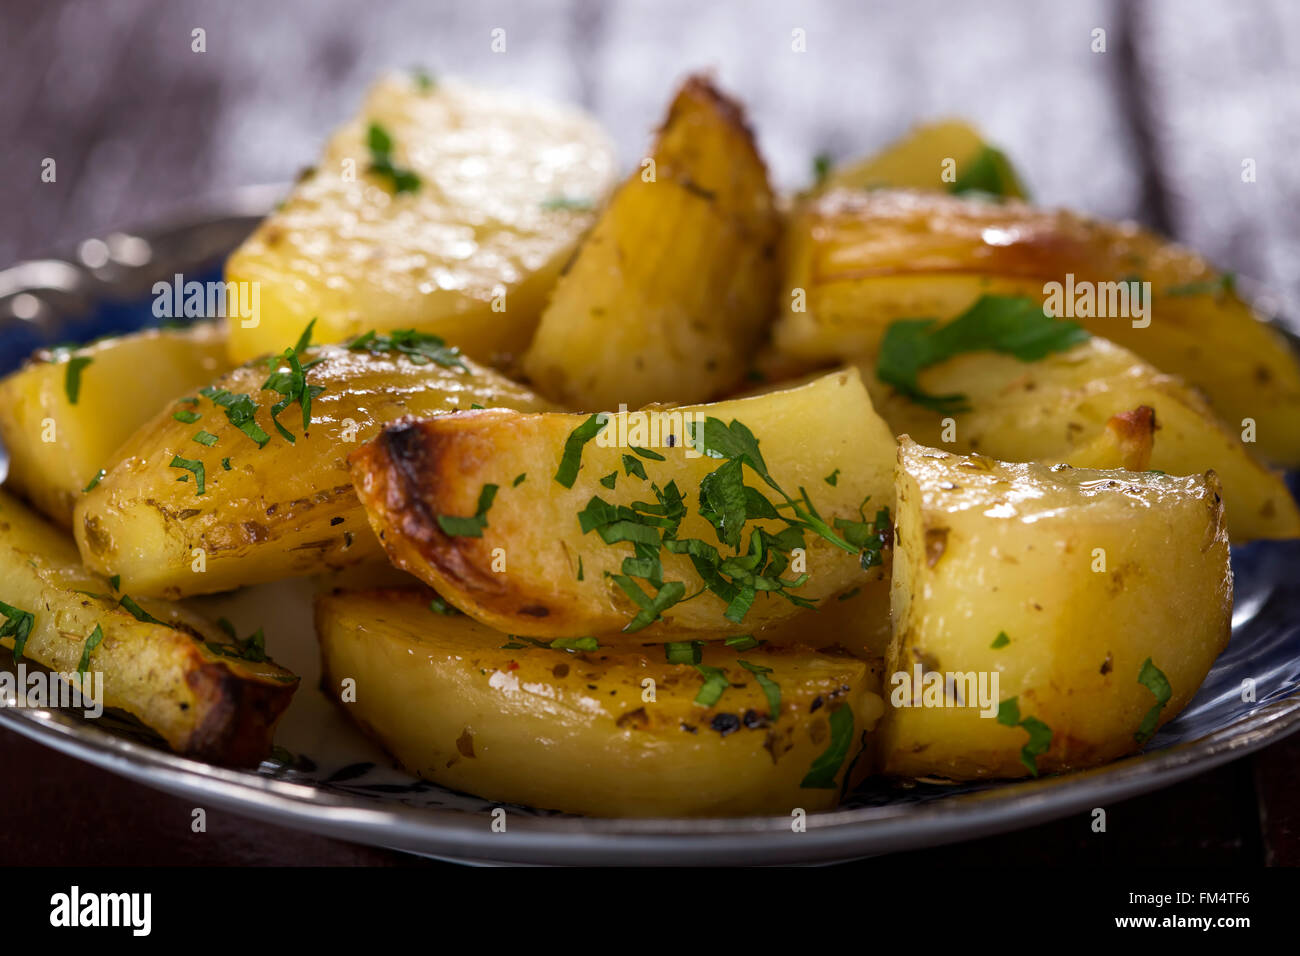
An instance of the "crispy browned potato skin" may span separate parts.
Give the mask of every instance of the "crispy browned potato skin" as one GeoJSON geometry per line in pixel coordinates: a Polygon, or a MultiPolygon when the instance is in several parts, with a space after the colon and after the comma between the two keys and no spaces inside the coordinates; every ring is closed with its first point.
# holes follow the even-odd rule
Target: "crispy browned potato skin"
{"type": "MultiPolygon", "coordinates": [[[[297,687],[299,678],[270,661],[255,663],[214,653],[205,644],[229,645],[229,637],[208,621],[167,602],[145,600],[141,606],[164,624],[140,621],[120,605],[109,581],[82,568],[73,542],[8,495],[0,491],[0,601],[34,613],[34,625],[22,656],[60,673],[76,671],[86,640],[98,624],[104,639],[92,652],[89,669],[103,674],[104,705],[129,712],[159,734],[177,753],[225,765],[254,766],[269,753],[276,724],[297,687]]],[[[12,650],[15,640],[10,636],[0,642],[12,650]]]]}
{"type": "MultiPolygon", "coordinates": [[[[600,486],[598,478],[620,468],[625,448],[586,445],[575,486],[566,489],[552,479],[566,439],[584,417],[482,410],[429,420],[397,422],[351,456],[355,488],[392,562],[427,582],[462,610],[504,632],[539,637],[618,634],[631,621],[636,609],[603,575],[617,572],[632,549],[625,545],[605,545],[595,533],[582,535],[577,517],[595,494],[620,505],[644,499],[650,490],[638,479],[621,477],[615,492],[600,486]],[[472,515],[484,484],[499,486],[482,538],[446,535],[437,523],[437,515],[472,515]],[[518,473],[528,474],[517,488],[511,483],[518,473]],[[577,577],[581,557],[585,577],[577,577]]],[[[831,374],[800,388],[698,408],[725,421],[739,420],[754,431],[772,474],[785,489],[807,487],[823,516],[859,519],[859,505],[869,496],[872,508],[888,506],[892,496],[893,436],[871,408],[856,369],[831,374]],[[837,467],[843,472],[834,488],[822,480],[837,467]]],[[[761,594],[740,624],[724,619],[725,604],[710,592],[670,607],[662,621],[635,633],[647,641],[679,640],[680,632],[746,633],[795,614],[797,609],[779,597],[761,594]]],[[[858,557],[809,534],[807,541],[808,582],[796,593],[811,600],[825,600],[882,576],[886,568],[861,569],[858,557]]],[[[715,541],[713,530],[696,512],[699,482],[719,465],[717,459],[687,456],[682,446],[661,449],[668,461],[645,463],[649,478],[662,486],[674,479],[689,507],[681,536],[715,541]]],[[[693,595],[703,584],[687,557],[663,553],[664,579],[682,581],[693,595]]]]}
{"type": "Polygon", "coordinates": [[[1150,325],[1135,328],[1127,318],[1083,317],[1073,320],[1141,356],[1157,368],[1203,390],[1226,425],[1240,431],[1246,418],[1257,422],[1256,448],[1263,458],[1283,466],[1300,466],[1300,361],[1281,336],[1232,293],[1171,294],[1181,287],[1215,281],[1220,274],[1200,256],[1130,223],[1107,223],[1064,211],[1040,209],[1018,201],[991,203],[932,193],[902,191],[832,192],[800,207],[789,227],[784,308],[775,328],[776,348],[801,358],[852,357],[875,352],[887,326],[898,318],[953,318],[983,294],[1017,294],[1043,299],[1045,282],[1063,282],[1069,272],[1079,281],[1119,281],[1132,278],[1151,282],[1150,325]],[[793,311],[791,290],[804,289],[806,311],[793,311]]]}
{"type": "Polygon", "coordinates": [[[718,92],[706,79],[690,78],[674,101],[652,152],[653,170],[639,168],[621,185],[555,288],[524,362],[525,371],[540,391],[568,407],[593,411],[642,406],[651,402],[695,402],[717,397],[739,383],[771,317],[779,273],[776,259],[780,220],[766,173],[739,105],[718,92]]]}
{"type": "Polygon", "coordinates": [[[438,615],[428,608],[430,593],[417,589],[321,593],[316,602],[316,625],[322,651],[324,689],[360,727],[418,776],[490,799],[600,816],[683,816],[788,814],[797,806],[809,811],[831,809],[869,762],[856,759],[884,708],[879,695],[879,666],[833,648],[769,645],[740,652],[716,642],[701,648],[702,664],[722,669],[730,684],[713,706],[695,703],[704,678],[692,665],[669,663],[662,648],[629,642],[576,653],[530,646],[466,617],[438,615]],[[833,788],[802,787],[804,776],[830,742],[829,714],[850,707],[854,720],[853,740],[833,788]],[[764,691],[740,660],[767,668],[781,690],[780,710],[773,721],[764,691]],[[342,702],[341,680],[355,680],[355,699],[342,702]]]}
{"type": "Polygon", "coordinates": [[[448,368],[432,363],[416,365],[403,356],[355,351],[329,344],[308,349],[308,360],[322,360],[306,371],[307,384],[326,389],[312,400],[312,427],[303,435],[300,409],[296,405],[279,416],[297,438],[290,445],[273,428],[269,410],[280,395],[260,389],[268,374],[265,362],[246,364],[215,381],[215,387],[251,396],[258,405],[256,421],[271,438],[262,449],[229,422],[222,409],[205,397],[193,405],[169,405],[132,437],[107,466],[107,475],[78,504],[74,529],[86,566],[106,575],[121,574],[123,587],[134,594],[176,598],[384,560],[353,490],[345,453],[375,435],[383,424],[407,414],[434,415],[475,404],[536,410],[554,407],[498,373],[465,359],[463,368],[448,368]],[[205,462],[205,494],[198,497],[194,480],[176,481],[185,473],[169,465],[176,456],[205,462]],[[200,428],[218,437],[210,448],[192,440],[200,428]],[[183,409],[203,416],[193,424],[174,419],[173,413],[183,409]],[[196,572],[194,549],[203,549],[203,572],[196,572]],[[229,457],[229,471],[220,463],[229,457]]]}

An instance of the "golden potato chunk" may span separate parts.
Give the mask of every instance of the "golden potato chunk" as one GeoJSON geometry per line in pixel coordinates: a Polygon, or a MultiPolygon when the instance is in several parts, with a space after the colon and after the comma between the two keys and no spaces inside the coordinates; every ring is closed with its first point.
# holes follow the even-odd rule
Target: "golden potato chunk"
{"type": "Polygon", "coordinates": [[[73,528],[86,566],[106,575],[120,574],[125,588],[141,595],[172,597],[206,593],[384,559],[353,490],[346,460],[347,451],[374,436],[384,423],[408,414],[431,415],[474,406],[511,406],[533,411],[552,407],[503,376],[463,359],[431,338],[374,337],[356,347],[311,346],[295,358],[311,398],[304,404],[300,397],[273,419],[272,411],[285,397],[268,385],[275,376],[291,377],[292,369],[279,359],[273,377],[266,361],[241,366],[187,398],[172,403],[134,435],[107,466],[107,474],[78,504],[73,528]],[[312,427],[303,428],[304,413],[312,427]]]}
{"type": "Polygon", "coordinates": [[[155,731],[178,753],[223,764],[255,765],[269,753],[275,726],[297,687],[298,678],[269,660],[257,639],[240,640],[199,617],[167,602],[137,602],[102,576],[84,570],[70,539],[0,490],[0,626],[0,643],[13,650],[22,642],[16,663],[31,660],[64,676],[100,704],[127,711],[155,731]],[[84,664],[86,677],[77,676],[84,664]]]}
{"type": "Polygon", "coordinates": [[[59,525],[70,529],[75,503],[122,443],[168,401],[205,384],[227,369],[224,329],[214,323],[201,323],[191,328],[151,330],[101,340],[82,347],[39,352],[19,370],[0,381],[0,437],[10,458],[6,486],[20,494],[59,525]]]}
{"type": "Polygon", "coordinates": [[[1215,476],[1181,477],[1007,463],[924,448],[905,438],[899,449],[897,538],[891,591],[894,632],[885,673],[885,693],[891,703],[878,734],[880,767],[885,773],[959,779],[1018,776],[1096,765],[1131,752],[1189,703],[1231,634],[1232,580],[1223,510],[1215,476]]]}
{"type": "Polygon", "coordinates": [[[548,646],[496,632],[466,616],[433,613],[427,592],[393,590],[323,594],[317,601],[316,621],[324,665],[326,692],[341,700],[343,679],[355,680],[355,700],[339,706],[415,775],[492,800],[593,815],[654,817],[777,814],[832,808],[859,770],[857,759],[884,707],[878,692],[878,672],[867,663],[849,655],[794,647],[729,647],[717,640],[700,646],[697,667],[689,645],[669,646],[679,663],[662,646],[612,648],[591,638],[548,646]]]}
{"type": "Polygon", "coordinates": [[[334,134],[317,165],[298,182],[290,196],[227,261],[226,279],[259,284],[259,313],[255,320],[231,320],[230,353],[237,362],[287,347],[312,317],[318,318],[318,341],[338,342],[366,331],[412,328],[436,334],[483,361],[505,361],[526,347],[550,289],[613,181],[613,153],[597,123],[578,110],[514,92],[497,92],[442,78],[430,87],[416,78],[393,75],[375,84],[358,115],[334,134]]]}
{"type": "Polygon", "coordinates": [[[862,371],[876,407],[897,434],[907,434],[920,443],[960,453],[974,451],[1002,461],[1065,463],[1081,467],[1160,471],[1174,475],[1197,475],[1213,469],[1222,482],[1228,529],[1233,540],[1300,537],[1300,513],[1281,476],[1254,459],[1236,433],[1222,426],[1202,397],[1174,377],[1159,372],[1127,350],[1097,337],[1032,363],[987,351],[961,354],[924,370],[918,380],[927,395],[964,394],[969,411],[948,414],[928,409],[879,381],[870,362],[862,371]]]}
{"type": "Polygon", "coordinates": [[[691,402],[713,398],[738,384],[771,316],[778,277],[776,258],[779,218],[764,167],[739,107],[699,77],[690,79],[676,97],[649,159],[652,164],[636,170],[615,194],[556,287],[524,362],[524,369],[542,393],[572,408],[590,410],[639,407],[651,402],[691,402]]]}
{"type": "Polygon", "coordinates": [[[805,358],[860,355],[875,352],[887,327],[898,318],[953,318],[983,295],[1028,295],[1048,303],[1055,315],[1071,319],[1203,391],[1227,427],[1252,435],[1263,458],[1283,466],[1300,466],[1300,361],[1283,338],[1233,293],[1231,281],[1194,253],[1128,223],[1105,223],[1064,211],[1038,209],[1016,201],[997,203],[919,192],[848,192],[841,189],[802,206],[789,227],[788,272],[774,341],[781,351],[805,358]]]}

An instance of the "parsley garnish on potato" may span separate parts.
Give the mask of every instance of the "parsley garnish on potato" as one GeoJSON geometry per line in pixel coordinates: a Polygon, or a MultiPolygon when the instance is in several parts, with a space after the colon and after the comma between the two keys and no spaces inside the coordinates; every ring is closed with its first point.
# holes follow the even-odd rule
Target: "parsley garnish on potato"
{"type": "Polygon", "coordinates": [[[1160,714],[1172,696],[1172,688],[1165,674],[1148,658],[1143,662],[1137,681],[1151,691],[1156,699],[1155,703],[1143,718],[1134,737],[1139,744],[1144,744],[1154,734],[1160,714]]]}
{"type": "Polygon", "coordinates": [[[1054,352],[1064,351],[1087,340],[1089,333],[1076,323],[1053,318],[1045,314],[1040,304],[1031,298],[983,295],[963,313],[945,325],[939,326],[936,319],[904,319],[893,322],[885,332],[876,368],[877,377],[914,402],[942,414],[951,414],[970,411],[965,396],[960,394],[930,395],[921,389],[917,377],[924,369],[960,354],[979,351],[992,351],[1011,355],[1025,362],[1037,361],[1054,352]]]}
{"type": "Polygon", "coordinates": [[[413,170],[396,165],[392,158],[393,142],[391,136],[384,127],[377,123],[371,122],[368,127],[367,136],[367,144],[370,154],[370,172],[388,180],[394,193],[414,192],[419,189],[421,182],[420,178],[413,170]]]}

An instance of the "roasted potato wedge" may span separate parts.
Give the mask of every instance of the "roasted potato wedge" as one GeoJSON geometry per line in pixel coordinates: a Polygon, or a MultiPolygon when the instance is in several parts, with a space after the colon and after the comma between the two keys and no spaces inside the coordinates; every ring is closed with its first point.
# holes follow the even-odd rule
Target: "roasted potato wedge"
{"type": "MultiPolygon", "coordinates": [[[[79,684],[100,703],[130,713],[159,734],[180,754],[229,765],[254,765],[269,753],[275,726],[297,686],[299,678],[270,661],[258,647],[235,641],[219,628],[169,602],[133,602],[103,577],[84,570],[71,540],[5,492],[0,492],[0,602],[31,615],[19,661],[30,659],[74,682],[85,654],[88,674],[102,674],[102,685],[93,677],[79,684]],[[88,642],[98,627],[101,637],[86,656],[88,642]]],[[[12,651],[19,634],[9,634],[0,641],[12,651]]]]}
{"type": "Polygon", "coordinates": [[[804,358],[859,355],[875,351],[887,326],[899,318],[953,318],[984,294],[1020,294],[1050,300],[1049,283],[1077,282],[1106,283],[1107,316],[1065,314],[1091,331],[1133,351],[1159,369],[1203,390],[1223,422],[1234,430],[1252,429],[1261,456],[1277,465],[1300,466],[1300,361],[1278,332],[1262,321],[1231,291],[1231,282],[1197,255],[1133,225],[1098,222],[1069,212],[1037,209],[1019,202],[992,203],[919,192],[849,192],[840,190],[802,207],[790,225],[785,310],[774,329],[777,349],[804,358]],[[1130,279],[1151,284],[1144,315],[1132,318],[1109,315],[1111,299],[1121,308],[1131,295],[1130,279]]]}
{"type": "Polygon", "coordinates": [[[1014,777],[1093,765],[1123,756],[1188,704],[1230,637],[1232,578],[1224,515],[1215,476],[1177,477],[999,462],[979,455],[962,456],[923,447],[905,438],[899,444],[897,537],[892,582],[894,633],[884,680],[891,705],[877,735],[882,770],[892,774],[954,778],[1014,777]],[[999,716],[983,716],[970,700],[940,691],[927,699],[916,675],[978,675],[1001,708],[999,716]],[[1163,702],[1157,694],[1162,679],[1171,690],[1163,702]]]}
{"type": "Polygon", "coordinates": [[[76,501],[116,450],[138,427],[151,418],[166,402],[208,382],[230,367],[225,355],[225,332],[217,323],[201,323],[189,328],[156,329],[105,339],[78,348],[40,351],[19,370],[0,381],[0,437],[10,458],[6,487],[22,496],[59,525],[70,529],[76,501]]]}
{"type": "Polygon", "coordinates": [[[663,647],[600,648],[575,652],[538,646],[501,634],[463,615],[445,616],[429,610],[427,593],[408,591],[335,592],[318,597],[316,612],[326,692],[343,701],[342,680],[355,680],[355,699],[339,705],[413,774],[493,800],[599,816],[719,816],[821,810],[835,806],[865,741],[883,710],[876,669],[854,656],[800,648],[759,647],[740,652],[716,642],[701,648],[702,671],[688,663],[668,663],[663,647]],[[757,672],[780,692],[777,714],[757,672]],[[722,693],[713,702],[696,702],[711,689],[722,693]]]}
{"type": "MultiPolygon", "coordinates": [[[[481,411],[393,425],[351,456],[356,490],[393,563],[422,579],[463,611],[506,633],[543,637],[616,634],[628,628],[649,640],[676,640],[672,635],[692,631],[745,632],[795,614],[798,603],[827,599],[881,576],[887,566],[887,545],[874,555],[884,564],[864,569],[863,552],[809,532],[798,556],[789,544],[768,548],[756,569],[769,583],[749,592],[750,607],[727,590],[745,577],[734,562],[703,591],[702,553],[684,553],[689,539],[715,549],[714,563],[753,545],[755,526],[771,535],[787,533],[786,519],[766,516],[738,489],[728,526],[735,537],[727,544],[700,511],[702,488],[715,503],[725,476],[704,481],[725,463],[682,442],[687,423],[702,426],[712,451],[711,422],[756,435],[768,475],[790,496],[805,490],[826,523],[863,522],[891,503],[894,436],[873,410],[856,368],[827,375],[803,387],[713,405],[614,414],[581,445],[582,428],[599,427],[597,416],[481,411]],[[807,579],[781,590],[796,603],[771,592],[773,574],[788,582],[807,579]],[[647,459],[632,450],[645,442],[664,460],[647,459]],[[790,570],[765,563],[783,554],[790,570]],[[649,501],[635,514],[613,510],[649,501]],[[655,415],[669,416],[654,438],[655,415]],[[660,584],[641,561],[661,570],[660,584]]],[[[794,513],[752,467],[734,456],[725,462],[730,473],[794,513]]]]}
{"type": "Polygon", "coordinates": [[[971,411],[950,416],[922,407],[878,380],[869,365],[861,370],[877,409],[897,434],[907,434],[920,443],[961,453],[975,451],[1002,461],[1064,463],[1081,467],[1160,471],[1174,475],[1198,475],[1213,469],[1222,482],[1227,525],[1233,541],[1300,537],[1300,513],[1282,478],[1252,457],[1235,432],[1223,427],[1203,399],[1177,379],[1159,372],[1124,348],[1095,337],[1085,343],[1032,363],[987,351],[959,355],[922,371],[919,381],[927,394],[963,394],[971,411]]]}
{"type": "Polygon", "coordinates": [[[226,279],[259,284],[259,316],[230,322],[230,352],[237,362],[284,348],[316,316],[319,341],[338,342],[368,330],[413,328],[436,334],[484,361],[506,361],[527,346],[549,290],[613,181],[613,152],[597,123],[581,111],[516,93],[495,92],[440,78],[431,88],[415,78],[393,75],[374,85],[358,115],[334,134],[316,167],[300,180],[289,197],[227,261],[226,279]]]}
{"type": "Polygon", "coordinates": [[[330,346],[308,347],[301,356],[306,387],[323,389],[310,400],[311,428],[304,432],[300,402],[278,416],[294,443],[279,434],[270,414],[281,393],[266,389],[268,364],[260,361],[237,368],[187,400],[173,402],[124,444],[102,480],[78,504],[73,526],[86,566],[103,574],[120,574],[125,588],[138,595],[173,597],[205,593],[384,559],[352,489],[346,461],[347,450],[373,437],[383,423],[408,414],[431,415],[476,405],[538,410],[552,407],[511,381],[435,345],[430,350],[449,366],[420,354],[406,354],[382,338],[370,341],[375,350],[330,346]],[[202,467],[202,488],[194,466],[202,467]]]}
{"type": "Polygon", "coordinates": [[[1015,170],[1001,151],[985,142],[980,133],[963,121],[947,120],[915,127],[903,138],[869,158],[833,168],[816,188],[818,193],[840,188],[861,190],[886,188],[919,189],[958,193],[972,191],[1007,197],[1026,198],[1027,192],[1015,170]]]}
{"type": "Polygon", "coordinates": [[[691,402],[712,399],[739,383],[771,317],[778,278],[775,261],[780,220],[765,169],[739,107],[698,76],[688,81],[675,99],[649,159],[654,164],[637,170],[618,190],[555,288],[524,361],[525,372],[542,393],[570,407],[589,410],[640,407],[651,402],[691,402]]]}

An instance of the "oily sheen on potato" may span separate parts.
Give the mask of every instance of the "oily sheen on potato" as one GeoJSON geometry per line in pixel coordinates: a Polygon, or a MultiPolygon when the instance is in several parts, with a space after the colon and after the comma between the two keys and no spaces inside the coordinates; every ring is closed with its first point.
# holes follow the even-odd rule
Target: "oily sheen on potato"
{"type": "Polygon", "coordinates": [[[923,390],[932,395],[961,394],[970,410],[946,414],[929,409],[881,383],[870,364],[862,370],[875,406],[897,434],[907,434],[920,443],[958,452],[975,451],[999,460],[1065,463],[1081,467],[1160,471],[1173,475],[1199,475],[1212,468],[1221,481],[1227,527],[1234,543],[1259,538],[1300,537],[1300,513],[1281,476],[1254,458],[1235,432],[1222,425],[1202,397],[1175,377],[1161,373],[1124,348],[1097,337],[1032,363],[988,351],[961,354],[923,370],[918,379],[923,390]]]}
{"type": "MultiPolygon", "coordinates": [[[[7,624],[0,642],[13,651],[18,640],[23,646],[14,664],[29,660],[61,674],[75,675],[84,663],[86,671],[102,675],[102,705],[127,711],[164,738],[176,752],[225,765],[255,765],[270,752],[274,728],[297,687],[299,678],[273,663],[253,641],[241,641],[203,619],[168,602],[146,601],[141,605],[105,577],[83,569],[72,541],[8,494],[0,490],[0,624],[7,624]]],[[[97,683],[78,678],[89,695],[99,691],[97,683]]]]}
{"type": "Polygon", "coordinates": [[[1263,458],[1281,466],[1300,466],[1300,361],[1277,331],[1266,324],[1234,293],[1232,281],[1196,254],[1129,223],[1107,223],[1066,211],[1039,209],[1017,201],[992,202],[925,192],[838,190],[800,207],[790,224],[784,305],[774,333],[779,350],[803,358],[853,357],[875,351],[887,326],[899,318],[953,318],[984,294],[1029,295],[1045,301],[1053,295],[1049,282],[1061,286],[1054,314],[1071,319],[1203,391],[1227,428],[1252,434],[1263,458]],[[1084,293],[1066,298],[1066,283],[1094,285],[1092,315],[1075,308],[1084,293]],[[1111,300],[1119,307],[1143,282],[1151,285],[1141,301],[1131,300],[1126,315],[1111,315],[1111,300]],[[1115,283],[1115,296],[1105,289],[1106,308],[1098,308],[1097,283],[1115,283]]]}
{"type": "Polygon", "coordinates": [[[465,616],[434,613],[426,591],[385,591],[323,593],[316,602],[316,622],[324,666],[323,687],[357,723],[415,775],[492,800],[601,816],[693,816],[791,813],[796,808],[826,810],[837,804],[846,779],[866,765],[857,760],[883,709],[877,669],[850,654],[799,647],[728,647],[716,640],[701,647],[698,662],[670,662],[661,646],[612,648],[587,640],[571,651],[507,636],[465,616]],[[354,680],[355,699],[343,693],[343,679],[354,680]]]}
{"type": "MultiPolygon", "coordinates": [[[[346,453],[374,436],[384,423],[408,414],[433,415],[477,405],[537,410],[552,407],[521,386],[436,344],[436,340],[377,338],[364,347],[313,346],[294,356],[311,397],[305,410],[300,398],[273,420],[271,412],[283,395],[265,387],[271,369],[265,361],[244,365],[217,379],[211,386],[169,403],[121,448],[100,482],[79,501],[73,527],[86,566],[105,575],[118,574],[131,593],[172,598],[215,591],[383,560],[352,487],[346,453]],[[304,410],[311,427],[303,428],[304,410]]],[[[287,361],[276,362],[277,374],[286,373],[287,361]]]]}
{"type": "Polygon", "coordinates": [[[230,367],[225,355],[225,330],[217,323],[202,323],[190,328],[148,330],[98,341],[82,347],[39,352],[18,371],[0,381],[0,437],[10,458],[6,486],[19,493],[52,520],[66,528],[71,528],[73,509],[84,488],[93,481],[118,447],[168,401],[207,383],[230,367]]]}
{"type": "Polygon", "coordinates": [[[524,370],[542,393],[569,407],[591,411],[658,402],[691,402],[711,399],[739,383],[769,320],[777,281],[776,253],[780,222],[775,199],[740,106],[717,91],[705,78],[693,77],[678,92],[649,158],[618,189],[557,285],[524,361],[524,370]]]}
{"type": "Polygon", "coordinates": [[[449,78],[425,83],[420,77],[392,75],[375,84],[358,114],[334,134],[317,163],[226,263],[226,280],[258,284],[260,309],[256,320],[231,321],[230,353],[237,362],[284,348],[315,317],[320,342],[338,342],[370,330],[413,328],[438,335],[483,361],[508,360],[526,347],[550,289],[614,179],[612,150],[597,123],[579,110],[523,94],[482,89],[449,78]]]}
{"type": "Polygon", "coordinates": [[[422,579],[463,611],[506,633],[543,637],[635,633],[638,640],[672,640],[671,633],[702,630],[742,633],[795,614],[802,602],[821,602],[882,576],[886,554],[864,561],[864,548],[841,546],[825,536],[806,532],[799,541],[767,542],[759,572],[781,557],[785,562],[748,593],[752,602],[739,613],[725,585],[743,580],[759,531],[788,538],[793,507],[749,465],[734,457],[710,457],[682,440],[686,425],[727,427],[731,441],[738,432],[751,432],[767,474],[804,511],[851,537],[892,502],[893,435],[874,411],[858,373],[851,368],[799,387],[712,405],[612,414],[601,429],[596,416],[478,411],[428,420],[396,422],[351,457],[356,490],[392,562],[422,579]],[[711,474],[723,467],[783,508],[768,515],[745,497],[726,506],[726,482],[711,474]],[[701,490],[708,490],[734,539],[724,546],[718,529],[701,514],[701,490]],[[705,587],[704,560],[728,580],[705,587]],[[663,414],[670,425],[639,438],[635,428],[651,426],[663,414]],[[776,577],[788,584],[782,590],[795,601],[774,593],[776,577]],[[652,440],[648,458],[636,448],[652,440]]]}
{"type": "Polygon", "coordinates": [[[891,703],[878,734],[880,769],[889,774],[959,779],[1020,776],[1097,765],[1128,753],[1189,702],[1229,639],[1232,596],[1228,541],[1217,479],[1212,472],[1192,478],[1002,462],[927,448],[903,438],[898,455],[898,519],[892,583],[893,635],[885,675],[885,693],[891,703]],[[946,691],[925,699],[925,674],[997,677],[997,718],[946,691]]]}

